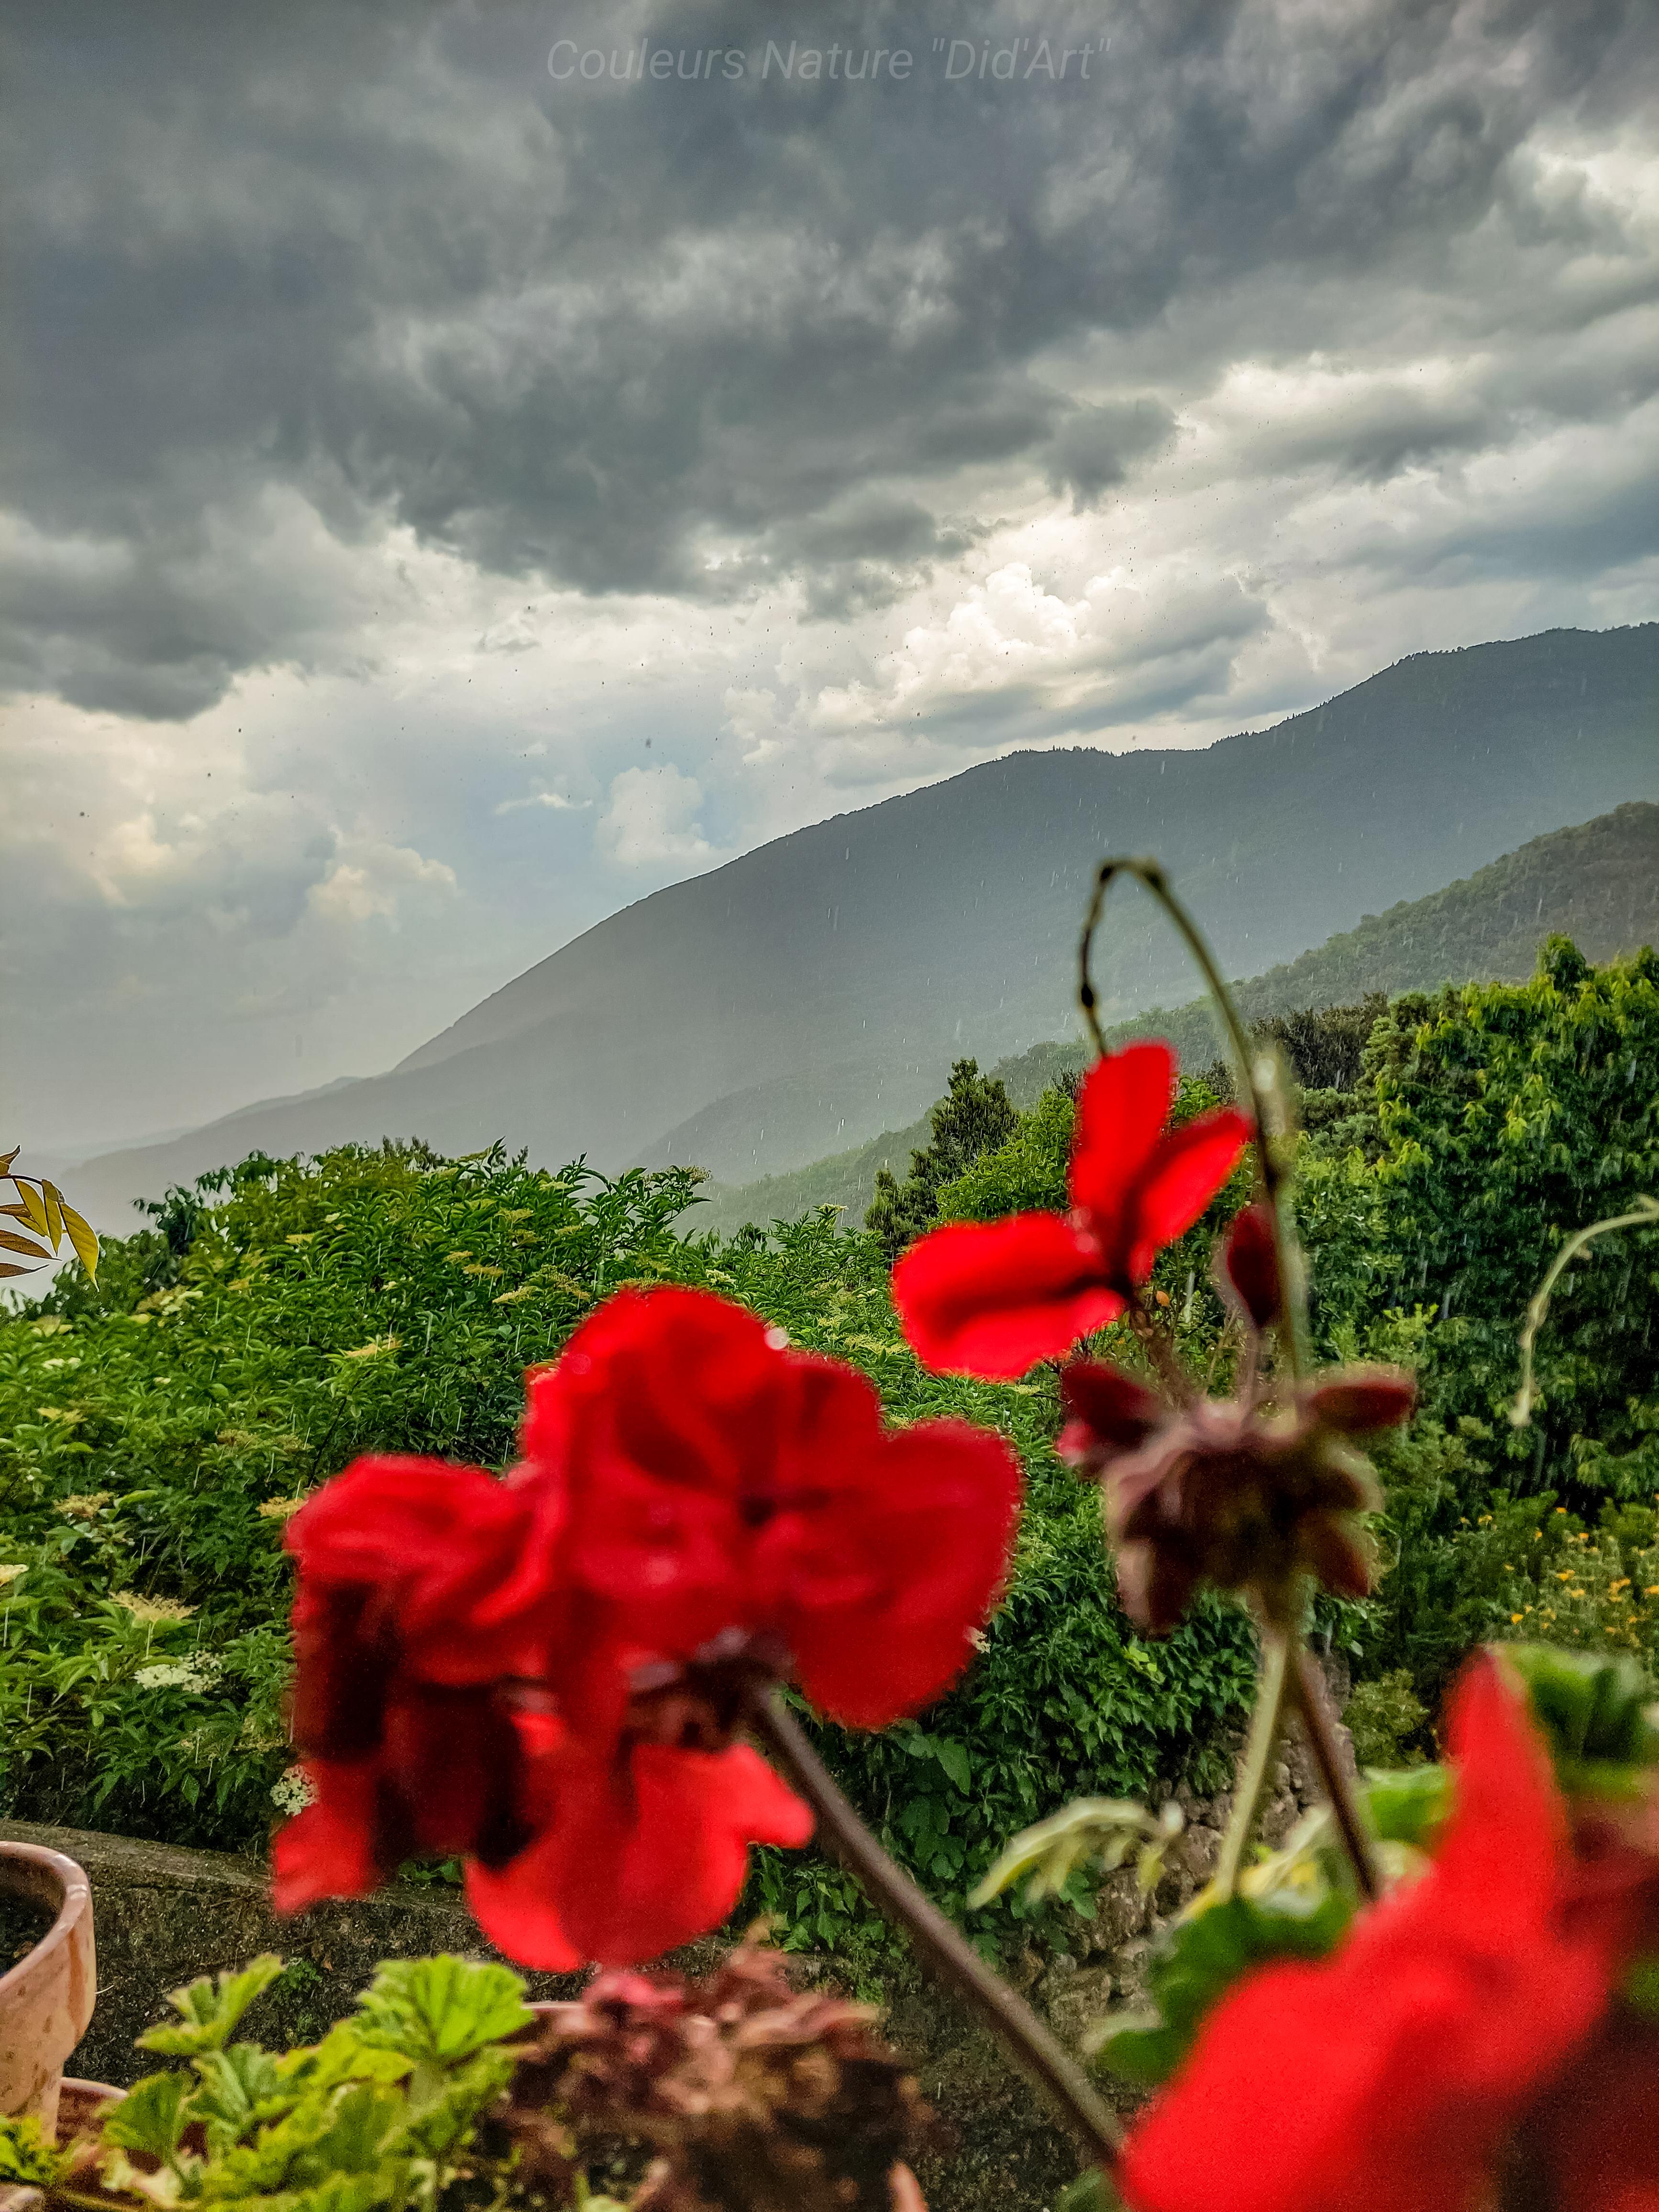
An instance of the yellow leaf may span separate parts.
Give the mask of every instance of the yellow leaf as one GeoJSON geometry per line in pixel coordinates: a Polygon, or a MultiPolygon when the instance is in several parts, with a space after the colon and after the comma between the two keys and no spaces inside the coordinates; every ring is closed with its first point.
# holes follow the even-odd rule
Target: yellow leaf
{"type": "Polygon", "coordinates": [[[0,1157],[0,1175],[4,1175],[9,1171],[12,1164],[21,1147],[14,1147],[11,1151],[0,1157]]]}
{"type": "Polygon", "coordinates": [[[22,1215],[34,1231],[44,1236],[49,1232],[48,1214],[40,1195],[27,1180],[13,1178],[21,1205],[22,1215]]]}
{"type": "Polygon", "coordinates": [[[27,1256],[37,1261],[45,1261],[52,1256],[50,1251],[31,1240],[21,1237],[9,1231],[0,1230],[0,1247],[27,1256]]]}
{"type": "MultiPolygon", "coordinates": [[[[45,1231],[55,1252],[64,1235],[64,1223],[61,1212],[62,1201],[59,1193],[50,1181],[43,1181],[40,1187],[46,1217],[45,1231]]],[[[20,1191],[26,1187],[19,1184],[20,1191]]]]}
{"type": "Polygon", "coordinates": [[[64,1224],[76,1255],[89,1280],[95,1284],[100,1252],[100,1243],[97,1236],[82,1217],[60,1197],[58,1201],[64,1224]]]}

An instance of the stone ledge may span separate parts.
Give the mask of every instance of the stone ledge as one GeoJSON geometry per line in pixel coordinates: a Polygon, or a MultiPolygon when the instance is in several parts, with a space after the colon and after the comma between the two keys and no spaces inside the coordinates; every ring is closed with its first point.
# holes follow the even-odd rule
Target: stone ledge
{"type": "MultiPolygon", "coordinates": [[[[132,2048],[137,2035],[167,2015],[166,1992],[200,1975],[240,1966],[262,1952],[277,1951],[296,1969],[260,2002],[250,2030],[269,2044],[311,2039],[349,2010],[380,1960],[446,1951],[473,1958],[499,1957],[481,1936],[457,1889],[395,1882],[367,1899],[320,1905],[291,1919],[279,1919],[270,1905],[269,1869],[255,1859],[83,1831],[12,1821],[0,1827],[8,1839],[46,1844],[82,1865],[92,1886],[99,1991],[94,2022],[67,2070],[125,2087],[154,2063],[132,2048]]],[[[574,1995],[582,1976],[527,1975],[537,1997],[574,1995]]]]}

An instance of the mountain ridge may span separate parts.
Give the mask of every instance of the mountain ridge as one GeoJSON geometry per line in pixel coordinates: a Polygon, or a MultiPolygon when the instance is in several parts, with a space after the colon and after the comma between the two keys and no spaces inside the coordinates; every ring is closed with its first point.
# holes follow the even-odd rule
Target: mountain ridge
{"type": "MultiPolygon", "coordinates": [[[[1232,987],[1242,1016],[1250,1024],[1289,1014],[1452,983],[1522,980],[1532,972],[1540,940],[1555,933],[1567,933],[1597,965],[1659,942],[1659,804],[1634,802],[1540,838],[1421,900],[1401,902],[1289,962],[1232,987]]],[[[796,1170],[737,1187],[713,1188],[689,1222],[690,1232],[788,1218],[820,1204],[834,1204],[860,1219],[882,1167],[903,1176],[911,1151],[927,1141],[927,1113],[908,1123],[796,1170]]],[[[1152,1008],[1112,1028],[1107,1037],[1115,1048],[1146,1034],[1168,1037],[1185,1066],[1202,1066],[1224,1051],[1219,1024],[1207,1000],[1200,998],[1172,1008],[1152,1008]]],[[[991,1067],[1017,1106],[1027,1107],[1062,1068],[1081,1066],[1088,1057],[1084,1044],[1047,1040],[991,1067]]]]}
{"type": "MultiPolygon", "coordinates": [[[[79,1175],[89,1203],[102,1213],[258,1147],[276,1154],[412,1135],[459,1154],[501,1138],[551,1165],[585,1152],[607,1172],[658,1152],[671,1134],[735,1091],[771,1085],[766,1116],[741,1137],[753,1171],[799,1164],[823,1147],[823,1102],[854,1066],[875,1064],[924,1103],[957,1052],[992,1060],[1057,1033],[1068,1019],[1074,937],[1091,869],[1103,850],[1156,850],[1208,930],[1229,972],[1263,971],[1353,924],[1361,913],[1431,891],[1565,821],[1659,792],[1659,623],[1603,632],[1567,631],[1409,658],[1304,714],[1194,751],[1018,751],[923,788],[802,830],[621,910],[495,993],[393,1070],[265,1111],[242,1113],[164,1146],[106,1154],[79,1175]],[[773,1109],[793,1097],[797,1126],[773,1109]]],[[[1167,999],[1181,981],[1180,954],[1147,903],[1123,896],[1097,976],[1108,1019],[1167,999]]]]}

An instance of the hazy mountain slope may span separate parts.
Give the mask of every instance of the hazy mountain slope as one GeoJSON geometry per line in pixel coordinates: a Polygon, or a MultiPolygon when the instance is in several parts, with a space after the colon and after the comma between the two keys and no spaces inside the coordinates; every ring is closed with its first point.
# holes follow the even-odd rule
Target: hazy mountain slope
{"type": "MultiPolygon", "coordinates": [[[[1247,1020],[1358,1001],[1370,993],[1433,988],[1444,982],[1522,979],[1532,972],[1541,938],[1560,931],[1597,963],[1659,942],[1659,805],[1632,802],[1589,823],[1544,836],[1426,898],[1401,902],[1296,959],[1236,987],[1238,1003],[1247,1020]]],[[[911,1150],[926,1140],[928,1125],[925,1113],[910,1125],[791,1172],[761,1178],[738,1188],[712,1187],[690,1224],[693,1231],[788,1218],[817,1204],[839,1204],[855,1220],[868,1205],[878,1169],[906,1170],[911,1150]]],[[[1212,1010],[1202,999],[1168,1010],[1153,1008],[1113,1028],[1114,1044],[1151,1032],[1168,1036],[1188,1064],[1205,1064],[1222,1049],[1212,1010]]],[[[1083,1064],[1081,1044],[1042,1043],[994,1066],[1015,1102],[1024,1106],[1062,1068],[1083,1064]]]]}
{"type": "MultiPolygon", "coordinates": [[[[452,1152],[474,1150],[499,1135],[550,1162],[586,1152],[607,1168],[634,1159],[720,1097],[787,1078],[804,1097],[854,1063],[941,1070],[959,1049],[989,1061],[1066,1027],[1073,941],[1091,865],[1104,849],[1156,850],[1193,901],[1231,970],[1261,972],[1389,902],[1420,896],[1569,818],[1659,793],[1659,624],[1599,634],[1568,631],[1407,660],[1318,709],[1195,753],[1021,752],[925,789],[795,834],[617,914],[514,981],[389,1074],[88,1166],[78,1184],[95,1212],[258,1146],[274,1152],[413,1133],[452,1152]]],[[[1146,907],[1126,892],[1099,979],[1108,1013],[1127,1014],[1184,987],[1179,955],[1146,907]]]]}

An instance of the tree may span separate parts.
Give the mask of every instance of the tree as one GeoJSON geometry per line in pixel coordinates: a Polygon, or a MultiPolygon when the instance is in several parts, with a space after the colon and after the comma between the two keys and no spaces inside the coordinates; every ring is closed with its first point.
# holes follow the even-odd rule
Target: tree
{"type": "Polygon", "coordinates": [[[983,1154],[1006,1143],[1018,1128],[1019,1118],[1000,1080],[981,1075],[975,1059],[959,1059],[951,1068],[948,1093],[931,1110],[932,1142],[927,1147],[912,1152],[910,1170],[902,1185],[887,1169],[878,1173],[875,1196],[865,1217],[865,1226],[878,1236],[890,1260],[937,1219],[939,1193],[983,1154]]]}

